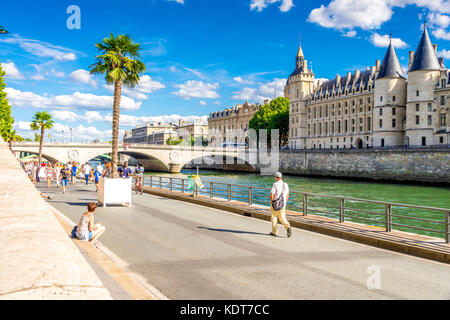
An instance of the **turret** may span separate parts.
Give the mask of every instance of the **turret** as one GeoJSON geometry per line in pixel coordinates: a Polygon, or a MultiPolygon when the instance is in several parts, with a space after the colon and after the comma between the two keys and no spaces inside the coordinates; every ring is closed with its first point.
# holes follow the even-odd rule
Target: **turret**
{"type": "Polygon", "coordinates": [[[413,146],[425,146],[433,144],[433,109],[435,105],[434,98],[434,89],[440,75],[441,66],[436,53],[437,48],[433,48],[428,32],[426,23],[423,34],[415,53],[408,74],[407,99],[406,122],[406,129],[405,144],[413,146]]]}
{"type": "Polygon", "coordinates": [[[306,120],[304,116],[306,110],[305,109],[306,99],[310,96],[314,89],[314,75],[308,68],[307,60],[305,59],[301,44],[300,42],[296,57],[296,62],[295,69],[288,79],[285,88],[285,96],[289,98],[290,102],[290,138],[289,144],[292,149],[302,149],[305,147],[306,135],[306,120]]]}
{"type": "Polygon", "coordinates": [[[406,76],[396,54],[391,37],[391,40],[375,81],[373,125],[373,141],[374,147],[399,146],[404,144],[404,133],[403,120],[406,114],[406,76]]]}

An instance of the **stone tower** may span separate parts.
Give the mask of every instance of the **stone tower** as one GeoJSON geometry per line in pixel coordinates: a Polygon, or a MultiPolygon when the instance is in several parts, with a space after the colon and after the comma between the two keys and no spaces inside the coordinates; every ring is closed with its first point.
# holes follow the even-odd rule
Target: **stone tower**
{"type": "Polygon", "coordinates": [[[397,56],[391,39],[389,46],[383,61],[375,83],[374,97],[373,132],[373,147],[400,146],[404,145],[404,121],[406,114],[406,76],[397,56]]]}
{"type": "Polygon", "coordinates": [[[307,99],[313,91],[314,87],[314,74],[308,68],[307,60],[305,59],[302,48],[300,43],[296,58],[296,67],[293,73],[289,77],[285,89],[285,95],[290,101],[289,145],[291,149],[304,149],[306,146],[306,109],[305,107],[307,99]]]}
{"type": "Polygon", "coordinates": [[[441,66],[438,59],[436,48],[432,44],[427,29],[426,24],[425,26],[422,37],[415,53],[410,52],[410,59],[408,75],[407,97],[406,120],[406,130],[405,145],[418,146],[426,146],[433,144],[433,110],[436,106],[434,100],[434,90],[440,76],[441,66]]]}

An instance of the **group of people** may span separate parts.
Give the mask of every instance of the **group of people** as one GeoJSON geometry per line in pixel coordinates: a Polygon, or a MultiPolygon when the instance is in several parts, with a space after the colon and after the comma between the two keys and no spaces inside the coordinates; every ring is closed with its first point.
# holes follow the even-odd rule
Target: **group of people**
{"type": "MultiPolygon", "coordinates": [[[[20,164],[25,171],[30,179],[34,184],[38,182],[42,179],[46,180],[49,190],[55,181],[57,188],[62,187],[62,193],[66,195],[66,188],[69,183],[76,184],[78,178],[87,185],[91,182],[95,184],[96,188],[96,191],[98,191],[99,182],[101,177],[108,178],[112,178],[112,165],[110,162],[106,163],[104,168],[100,162],[94,169],[88,162],[80,165],[76,162],[70,162],[66,164],[58,162],[54,163],[48,162],[39,166],[38,162],[33,161],[20,164]]],[[[130,178],[134,177],[136,181],[136,192],[143,194],[143,177],[144,169],[141,164],[137,165],[134,171],[129,167],[126,161],[123,166],[118,168],[117,172],[121,178],[130,178]]]]}

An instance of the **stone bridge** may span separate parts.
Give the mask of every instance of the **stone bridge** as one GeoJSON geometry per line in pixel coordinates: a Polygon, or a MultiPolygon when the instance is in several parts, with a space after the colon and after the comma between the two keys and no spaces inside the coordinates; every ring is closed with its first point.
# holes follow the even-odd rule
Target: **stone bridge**
{"type": "MultiPolygon", "coordinates": [[[[239,166],[249,171],[256,171],[256,161],[251,161],[251,154],[248,150],[213,147],[160,146],[154,145],[137,145],[119,146],[119,153],[134,158],[143,164],[146,170],[177,173],[186,165],[192,163],[199,166],[210,165],[239,166]]],[[[99,156],[111,153],[111,144],[44,144],[42,154],[43,158],[53,162],[67,163],[73,161],[80,163],[84,163],[99,156]]],[[[39,143],[25,143],[21,142],[12,144],[12,151],[16,154],[20,152],[25,152],[33,154],[39,154],[39,143]]]]}

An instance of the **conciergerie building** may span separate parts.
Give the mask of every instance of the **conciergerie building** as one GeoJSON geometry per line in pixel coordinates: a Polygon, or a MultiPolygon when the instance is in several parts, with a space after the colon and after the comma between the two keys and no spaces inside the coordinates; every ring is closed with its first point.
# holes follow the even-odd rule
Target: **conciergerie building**
{"type": "Polygon", "coordinates": [[[450,99],[449,70],[445,68],[443,58],[438,58],[436,45],[432,45],[427,29],[426,24],[416,52],[410,51],[408,71],[406,75],[399,61],[391,41],[383,61],[377,60],[374,66],[363,71],[357,70],[344,76],[337,75],[334,79],[315,84],[315,74],[309,69],[300,44],[296,59],[296,70],[289,76],[285,89],[285,97],[290,98],[290,131],[289,148],[294,149],[335,149],[393,147],[449,146],[450,127],[449,123],[450,113],[450,99]]]}

